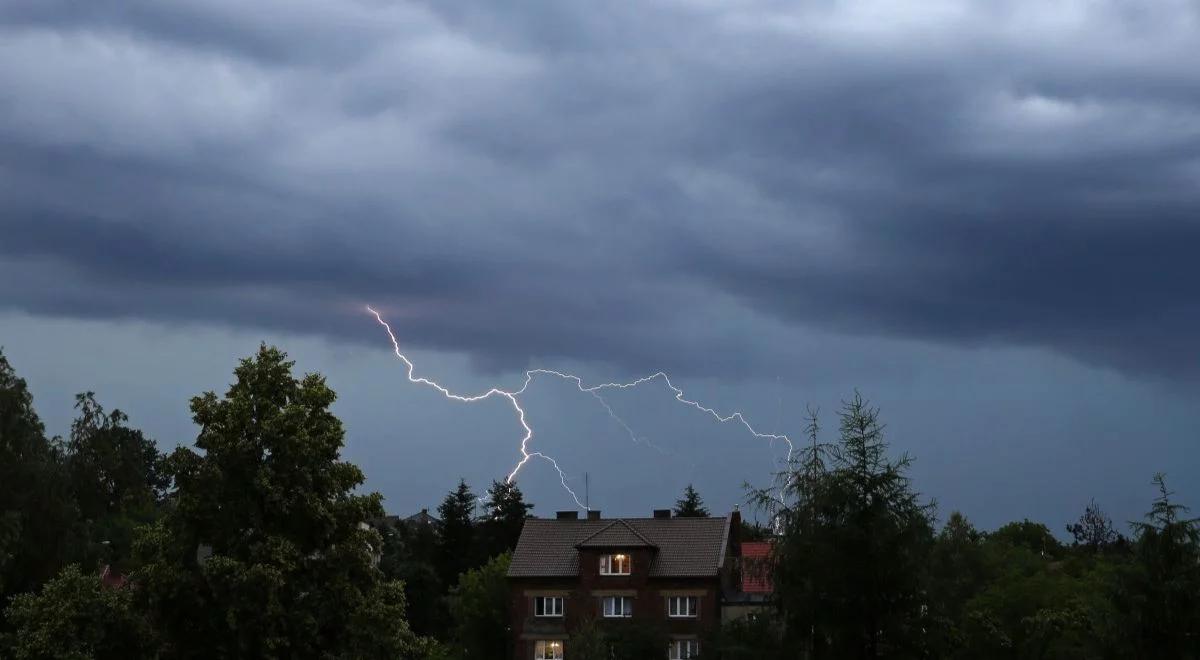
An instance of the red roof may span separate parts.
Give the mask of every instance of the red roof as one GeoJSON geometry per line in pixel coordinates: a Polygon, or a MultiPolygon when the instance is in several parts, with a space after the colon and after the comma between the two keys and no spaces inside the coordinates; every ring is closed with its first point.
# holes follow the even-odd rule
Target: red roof
{"type": "Polygon", "coordinates": [[[767,562],[771,551],[771,542],[759,541],[761,542],[742,542],[741,549],[743,564],[741,574],[741,592],[746,593],[772,593],[773,589],[768,572],[767,562]]]}

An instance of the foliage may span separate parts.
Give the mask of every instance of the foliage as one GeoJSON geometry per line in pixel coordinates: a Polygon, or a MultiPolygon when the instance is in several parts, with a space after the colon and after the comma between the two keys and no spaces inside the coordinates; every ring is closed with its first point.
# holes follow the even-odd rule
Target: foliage
{"type": "Polygon", "coordinates": [[[669,639],[665,627],[656,622],[634,619],[615,621],[604,627],[604,639],[609,651],[611,660],[640,660],[663,657],[669,639]]]}
{"type": "Polygon", "coordinates": [[[35,589],[52,577],[74,556],[79,534],[79,518],[76,503],[71,496],[66,469],[66,457],[61,443],[46,438],[41,420],[34,410],[32,396],[25,381],[18,377],[6,357],[0,351],[0,605],[14,594],[35,589]]]}
{"type": "Polygon", "coordinates": [[[756,498],[760,505],[776,508],[783,533],[776,545],[775,597],[794,643],[814,657],[910,657],[920,654],[924,643],[922,632],[926,627],[923,576],[932,542],[931,505],[921,503],[906,474],[912,460],[905,456],[890,460],[877,412],[856,394],[840,411],[840,440],[834,447],[822,448],[817,442],[783,478],[780,491],[760,491],[756,498]]]}
{"type": "Polygon", "coordinates": [[[465,658],[504,658],[509,656],[513,647],[509,610],[509,589],[506,578],[511,556],[506,552],[494,558],[478,569],[469,570],[461,575],[449,598],[451,613],[455,622],[454,637],[465,658]]]}
{"type": "Polygon", "coordinates": [[[17,595],[7,610],[7,617],[14,629],[8,646],[13,660],[38,660],[52,658],[68,660],[133,660],[152,657],[153,638],[142,617],[133,609],[130,589],[103,587],[97,575],[84,575],[76,565],[71,565],[44,585],[40,592],[17,595]]]}
{"type": "Polygon", "coordinates": [[[1067,531],[1072,535],[1075,547],[1094,553],[1108,550],[1120,544],[1124,544],[1125,540],[1114,527],[1112,521],[1101,509],[1093,498],[1077,522],[1066,526],[1067,531]]]}
{"type": "Polygon", "coordinates": [[[1173,501],[1162,474],[1157,474],[1152,481],[1159,492],[1144,520],[1133,524],[1137,570],[1128,574],[1124,586],[1126,600],[1134,605],[1131,632],[1143,657],[1200,658],[1200,519],[1185,518],[1188,508],[1173,501]]]}
{"type": "Polygon", "coordinates": [[[478,548],[476,544],[476,533],[473,514],[475,506],[476,498],[465,481],[461,479],[456,489],[448,493],[438,508],[441,524],[436,563],[440,578],[444,584],[450,585],[455,583],[459,574],[477,565],[478,548]]]}
{"type": "Polygon", "coordinates": [[[157,506],[168,483],[156,444],[139,430],[125,426],[129,418],[118,409],[107,415],[92,392],[76,395],[76,408],[79,412],[71,427],[67,461],[71,489],[82,517],[88,544],[87,557],[97,562],[122,566],[129,557],[135,526],[153,521],[157,515],[157,506]]]}
{"type": "Polygon", "coordinates": [[[703,501],[690,482],[686,487],[681,499],[677,500],[674,512],[675,517],[706,517],[710,515],[708,509],[704,507],[703,501]]]}
{"type": "Polygon", "coordinates": [[[610,652],[608,642],[604,631],[594,618],[588,617],[582,621],[571,633],[566,645],[572,660],[610,660],[610,652]]]}
{"type": "Polygon", "coordinates": [[[193,418],[200,428],[195,451],[180,447],[168,457],[167,472],[177,485],[167,515],[139,535],[136,549],[143,566],[135,573],[137,601],[152,617],[163,639],[164,657],[368,657],[380,654],[399,658],[415,652],[415,639],[405,623],[405,604],[400,584],[385,582],[373,563],[373,548],[381,547],[380,537],[363,522],[382,513],[379,494],[354,495],[364,476],[356,466],[338,460],[344,434],[340,421],[328,410],[336,396],[318,374],[294,378],[284,352],[265,346],[235,369],[235,381],[223,398],[210,391],[192,399],[193,418]]]}
{"type": "Polygon", "coordinates": [[[514,550],[525,521],[534,505],[525,502],[523,494],[515,481],[494,480],[489,491],[485,515],[481,523],[481,542],[483,546],[483,556],[489,558],[514,550]]]}
{"type": "Polygon", "coordinates": [[[701,647],[702,656],[706,658],[719,658],[723,660],[782,660],[794,658],[795,654],[784,644],[782,627],[778,619],[769,612],[763,612],[758,614],[745,616],[726,623],[715,630],[703,640],[701,647]]]}

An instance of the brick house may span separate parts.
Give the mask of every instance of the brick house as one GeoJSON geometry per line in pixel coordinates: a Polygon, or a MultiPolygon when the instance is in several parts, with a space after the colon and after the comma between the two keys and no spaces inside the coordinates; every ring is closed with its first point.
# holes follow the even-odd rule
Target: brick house
{"type": "Polygon", "coordinates": [[[637,620],[662,624],[670,638],[670,646],[664,653],[664,658],[679,659],[698,656],[701,637],[721,622],[722,592],[738,582],[735,570],[741,516],[735,511],[729,517],[673,518],[669,510],[656,510],[651,518],[602,519],[596,510],[581,520],[575,512],[558,512],[556,519],[527,519],[508,570],[516,660],[555,660],[569,655],[568,636],[583,621],[593,618],[610,627],[637,620]]]}

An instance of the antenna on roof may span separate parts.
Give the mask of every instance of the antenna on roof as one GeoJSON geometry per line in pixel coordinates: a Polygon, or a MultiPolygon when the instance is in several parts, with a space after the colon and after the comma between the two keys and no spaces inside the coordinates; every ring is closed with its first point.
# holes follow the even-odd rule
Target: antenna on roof
{"type": "Polygon", "coordinates": [[[590,491],[589,474],[585,471],[585,510],[590,512],[590,491]]]}

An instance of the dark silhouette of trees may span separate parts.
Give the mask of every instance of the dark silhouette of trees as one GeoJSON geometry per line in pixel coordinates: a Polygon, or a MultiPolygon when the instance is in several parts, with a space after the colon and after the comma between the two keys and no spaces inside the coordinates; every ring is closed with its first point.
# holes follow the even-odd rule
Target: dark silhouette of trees
{"type": "Polygon", "coordinates": [[[515,549],[518,540],[525,521],[534,505],[525,502],[523,494],[515,481],[497,480],[492,482],[485,505],[485,513],[480,523],[483,549],[483,557],[491,558],[515,549]]]}
{"type": "Polygon", "coordinates": [[[923,580],[932,541],[932,504],[922,503],[906,477],[911,461],[905,454],[896,459],[889,458],[877,412],[856,394],[840,411],[840,442],[824,451],[819,446],[784,475],[780,490],[758,492],[758,504],[776,509],[782,533],[775,546],[775,595],[792,643],[814,658],[913,657],[922,653],[926,605],[923,580]]]}
{"type": "Polygon", "coordinates": [[[675,517],[706,517],[710,515],[708,509],[704,506],[703,501],[690,482],[686,487],[681,499],[677,500],[674,510],[675,517]]]}
{"type": "Polygon", "coordinates": [[[459,574],[479,564],[480,551],[476,543],[476,533],[474,517],[476,497],[464,480],[461,479],[456,489],[448,493],[438,508],[438,513],[441,520],[436,564],[441,581],[445,585],[455,584],[459,574]]]}
{"type": "Polygon", "coordinates": [[[413,652],[417,641],[406,625],[404,595],[400,583],[384,581],[372,561],[381,544],[380,536],[363,523],[383,514],[379,494],[355,494],[364,477],[357,467],[338,459],[344,436],[341,422],[328,410],[336,396],[317,373],[295,378],[284,353],[264,344],[253,358],[244,359],[235,370],[235,381],[223,398],[210,391],[191,399],[193,418],[200,429],[195,445],[202,453],[180,446],[168,458],[167,471],[176,484],[170,509],[155,525],[143,529],[137,541],[136,601],[151,616],[168,657],[403,657],[413,652]]]}

